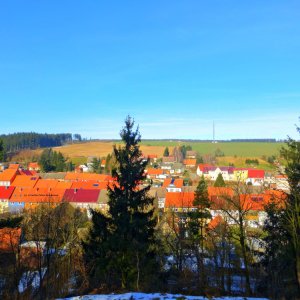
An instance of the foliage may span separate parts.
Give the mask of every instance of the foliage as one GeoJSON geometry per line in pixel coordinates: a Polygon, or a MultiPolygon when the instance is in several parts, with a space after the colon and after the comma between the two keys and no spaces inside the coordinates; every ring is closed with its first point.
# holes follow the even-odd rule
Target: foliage
{"type": "Polygon", "coordinates": [[[113,152],[112,154],[108,154],[105,161],[106,161],[105,164],[105,168],[104,166],[105,173],[110,174],[112,173],[113,169],[115,169],[117,164],[116,160],[115,155],[113,152]]]}
{"type": "Polygon", "coordinates": [[[214,187],[225,187],[226,185],[226,184],[221,173],[219,173],[216,180],[214,184],[214,187]]]}
{"type": "Polygon", "coordinates": [[[11,253],[0,254],[1,299],[54,299],[64,297],[70,294],[70,290],[76,289],[79,293],[84,276],[81,251],[80,247],[79,230],[86,226],[87,218],[86,214],[66,203],[63,203],[55,207],[48,204],[40,205],[34,210],[25,211],[21,216],[10,218],[1,223],[5,227],[19,227],[22,231],[21,240],[30,244],[29,248],[23,248],[24,244],[14,246],[11,253]],[[24,292],[20,292],[20,281],[22,277],[23,287],[27,287],[24,292]],[[33,277],[34,273],[36,277],[35,282],[33,282],[33,277]]]}
{"type": "Polygon", "coordinates": [[[2,140],[0,138],[0,162],[3,162],[5,159],[5,148],[2,140]]]}
{"type": "Polygon", "coordinates": [[[263,228],[267,235],[263,239],[263,245],[266,249],[262,256],[262,264],[265,269],[266,274],[262,280],[262,289],[267,289],[269,294],[268,296],[273,299],[286,297],[291,298],[293,293],[295,293],[292,282],[294,278],[293,269],[292,249],[289,234],[285,227],[285,209],[279,207],[275,200],[273,201],[265,207],[267,215],[263,228]]]}
{"type": "Polygon", "coordinates": [[[267,158],[268,163],[273,164],[275,162],[276,158],[276,156],[274,155],[270,156],[267,158]]]}
{"type": "Polygon", "coordinates": [[[82,141],[82,138],[80,134],[74,134],[73,137],[73,139],[78,141],[82,141]]]}
{"type": "Polygon", "coordinates": [[[163,154],[164,157],[168,157],[169,155],[169,149],[170,148],[166,147],[163,154]]]}
{"type": "Polygon", "coordinates": [[[214,155],[215,153],[215,157],[221,157],[225,156],[224,152],[220,150],[222,149],[218,148],[216,149],[214,155]]]}
{"type": "Polygon", "coordinates": [[[251,165],[259,165],[259,163],[258,159],[246,159],[245,162],[246,164],[251,165]]]}
{"type": "Polygon", "coordinates": [[[10,228],[15,228],[20,227],[21,223],[23,219],[23,217],[22,216],[12,217],[9,216],[8,218],[1,218],[0,221],[0,229],[3,228],[7,227],[10,228]]]}
{"type": "Polygon", "coordinates": [[[204,163],[203,157],[201,156],[199,152],[197,152],[196,157],[196,162],[197,164],[204,163]]]}
{"type": "Polygon", "coordinates": [[[233,195],[227,194],[222,195],[221,198],[223,203],[222,204],[221,209],[225,218],[228,223],[235,224],[231,226],[231,235],[233,240],[235,240],[237,248],[240,252],[240,255],[243,261],[244,265],[245,286],[247,295],[252,295],[252,290],[250,281],[251,275],[250,273],[251,263],[253,260],[253,256],[248,245],[248,243],[250,236],[248,232],[249,227],[247,223],[247,217],[252,207],[247,204],[247,199],[249,195],[249,187],[245,186],[239,181],[234,185],[232,187],[234,193],[233,195]]]}
{"type": "Polygon", "coordinates": [[[54,151],[50,148],[51,149],[45,149],[42,153],[39,160],[39,164],[41,167],[42,171],[47,172],[55,171],[57,172],[61,172],[66,170],[66,160],[62,154],[62,153],[54,151]]]}
{"type": "Polygon", "coordinates": [[[94,157],[91,163],[92,163],[93,172],[96,173],[100,174],[102,172],[101,165],[101,159],[99,158],[94,157]]]}
{"type": "MultiPolygon", "coordinates": [[[[300,142],[289,138],[286,143],[287,143],[287,147],[281,149],[281,156],[285,159],[287,164],[285,170],[288,180],[290,190],[287,196],[286,207],[284,217],[285,222],[284,226],[289,235],[292,248],[293,258],[293,268],[295,273],[297,284],[297,288],[300,295],[300,142]]],[[[300,128],[297,128],[297,129],[300,134],[300,128]]]]}
{"type": "Polygon", "coordinates": [[[45,134],[30,132],[31,133],[21,132],[20,133],[16,133],[5,135],[0,135],[0,139],[2,139],[4,143],[7,152],[16,152],[25,149],[32,149],[50,147],[60,146],[64,144],[72,141],[72,134],[68,133],[56,134],[45,134]]]}
{"type": "Polygon", "coordinates": [[[144,172],[147,162],[142,160],[142,154],[139,148],[140,136],[138,129],[133,130],[134,122],[129,116],[125,121],[125,126],[121,131],[120,135],[125,145],[122,147],[114,147],[114,153],[117,163],[117,168],[113,170],[112,175],[118,181],[113,187],[108,189],[109,199],[109,213],[107,217],[102,214],[97,212],[92,212],[93,218],[93,226],[90,232],[88,239],[84,244],[86,262],[91,271],[91,276],[94,284],[105,284],[110,288],[116,287],[117,288],[127,290],[134,288],[138,291],[142,285],[144,288],[147,284],[147,276],[154,271],[153,267],[155,264],[153,248],[154,246],[154,227],[157,221],[153,216],[153,198],[149,197],[148,192],[151,186],[139,187],[139,184],[146,178],[144,172]]]}
{"type": "Polygon", "coordinates": [[[191,151],[192,150],[192,146],[190,145],[183,145],[179,147],[179,149],[181,152],[183,156],[183,160],[184,158],[185,160],[186,156],[187,151],[191,151]]]}
{"type": "Polygon", "coordinates": [[[67,163],[66,161],[66,168],[65,166],[66,171],[74,171],[75,167],[75,164],[71,162],[73,161],[68,161],[67,163]]]}

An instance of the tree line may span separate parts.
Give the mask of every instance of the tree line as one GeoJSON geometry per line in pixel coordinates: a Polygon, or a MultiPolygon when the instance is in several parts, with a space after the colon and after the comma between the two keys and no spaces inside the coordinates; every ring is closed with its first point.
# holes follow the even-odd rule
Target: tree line
{"type": "Polygon", "coordinates": [[[72,142],[72,140],[76,140],[80,141],[82,137],[78,134],[75,134],[73,137],[71,133],[49,134],[45,133],[25,132],[21,132],[17,133],[9,134],[5,135],[5,134],[0,135],[0,140],[2,140],[5,146],[5,150],[7,153],[11,153],[26,149],[32,149],[50,147],[60,146],[67,143],[72,142]]]}
{"type": "Polygon", "coordinates": [[[43,172],[57,172],[70,171],[74,170],[74,164],[66,159],[61,152],[59,152],[55,151],[50,148],[51,149],[45,149],[41,154],[38,160],[38,162],[43,172]]]}

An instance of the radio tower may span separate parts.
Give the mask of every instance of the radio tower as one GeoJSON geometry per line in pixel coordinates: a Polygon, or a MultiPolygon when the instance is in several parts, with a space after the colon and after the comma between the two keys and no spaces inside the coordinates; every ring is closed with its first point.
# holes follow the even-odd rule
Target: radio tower
{"type": "Polygon", "coordinates": [[[213,139],[212,143],[217,143],[215,139],[215,124],[213,120],[213,139]]]}

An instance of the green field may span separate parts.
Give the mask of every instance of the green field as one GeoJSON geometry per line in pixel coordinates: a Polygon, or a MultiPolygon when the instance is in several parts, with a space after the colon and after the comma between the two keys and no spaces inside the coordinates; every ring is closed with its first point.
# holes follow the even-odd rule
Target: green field
{"type": "Polygon", "coordinates": [[[223,152],[225,156],[251,157],[273,156],[272,155],[278,156],[280,148],[286,144],[282,143],[277,143],[255,142],[223,142],[218,143],[204,142],[189,142],[185,141],[181,142],[177,141],[143,141],[142,144],[152,146],[174,146],[187,145],[191,145],[193,150],[197,151],[201,154],[213,154],[218,148],[223,152]]]}

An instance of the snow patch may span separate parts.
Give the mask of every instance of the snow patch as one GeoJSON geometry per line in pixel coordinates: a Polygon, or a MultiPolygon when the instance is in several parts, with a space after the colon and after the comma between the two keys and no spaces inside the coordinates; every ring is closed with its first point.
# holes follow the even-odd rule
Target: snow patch
{"type": "MultiPolygon", "coordinates": [[[[142,293],[126,293],[124,294],[115,294],[91,295],[77,296],[69,298],[57,299],[58,300],[64,300],[62,299],[69,300],[208,300],[208,298],[201,296],[187,296],[179,294],[168,294],[154,293],[150,294],[142,293]]],[[[269,300],[266,298],[260,298],[238,297],[217,297],[210,299],[217,300],[231,300],[229,299],[238,300],[269,300]]]]}

